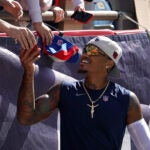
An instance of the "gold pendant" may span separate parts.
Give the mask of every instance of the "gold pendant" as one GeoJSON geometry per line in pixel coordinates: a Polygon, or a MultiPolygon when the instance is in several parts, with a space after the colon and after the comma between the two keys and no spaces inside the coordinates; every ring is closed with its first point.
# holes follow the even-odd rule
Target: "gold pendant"
{"type": "Polygon", "coordinates": [[[93,120],[95,109],[95,108],[99,106],[99,104],[95,105],[94,106],[94,102],[93,101],[91,105],[89,104],[86,105],[89,106],[91,109],[90,113],[91,111],[91,117],[93,120]]]}

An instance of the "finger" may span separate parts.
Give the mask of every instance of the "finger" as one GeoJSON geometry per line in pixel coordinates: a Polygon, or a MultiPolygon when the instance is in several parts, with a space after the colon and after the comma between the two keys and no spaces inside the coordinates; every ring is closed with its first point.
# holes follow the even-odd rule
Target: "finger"
{"type": "Polygon", "coordinates": [[[12,1],[12,4],[17,8],[20,10],[24,10],[23,9],[19,2],[15,1],[12,1]]]}
{"type": "Polygon", "coordinates": [[[22,59],[25,53],[25,49],[22,49],[20,53],[20,58],[22,59]]]}
{"type": "MultiPolygon", "coordinates": [[[[47,38],[46,37],[47,35],[43,33],[41,34],[40,35],[42,39],[42,42],[47,44],[47,38]]],[[[47,34],[48,34],[48,33],[47,32],[47,34]]]]}
{"type": "Polygon", "coordinates": [[[64,18],[64,13],[63,15],[62,11],[54,11],[56,17],[55,18],[55,23],[57,19],[57,22],[59,20],[63,18],[64,18]]]}
{"type": "Polygon", "coordinates": [[[33,63],[32,64],[36,62],[40,57],[40,55],[36,57],[30,61],[29,59],[29,63],[33,63]]]}
{"type": "Polygon", "coordinates": [[[64,19],[63,14],[59,14],[59,16],[56,16],[55,21],[57,23],[63,20],[64,19]]]}
{"type": "Polygon", "coordinates": [[[54,22],[57,23],[59,22],[59,17],[57,15],[54,22]]]}
{"type": "Polygon", "coordinates": [[[20,57],[23,63],[30,62],[34,62],[34,61],[40,54],[41,49],[39,48],[35,49],[27,50],[22,50],[20,57]]]}
{"type": "Polygon", "coordinates": [[[53,36],[52,35],[51,30],[48,30],[46,34],[44,35],[42,40],[44,44],[45,42],[47,46],[48,45],[51,44],[53,36]]]}
{"type": "Polygon", "coordinates": [[[18,12],[16,16],[16,18],[17,20],[21,18],[23,15],[23,11],[22,10],[18,12]]]}
{"type": "Polygon", "coordinates": [[[15,8],[15,4],[14,6],[13,2],[7,1],[7,3],[10,7],[15,8]]]}
{"type": "Polygon", "coordinates": [[[33,53],[31,52],[36,52],[38,50],[39,52],[37,44],[31,49],[23,49],[21,55],[22,58],[25,59],[27,58],[25,57],[31,57],[29,56],[33,53]]]}
{"type": "Polygon", "coordinates": [[[23,15],[23,9],[19,2],[15,1],[12,1],[12,5],[13,4],[15,8],[15,12],[14,10],[13,12],[16,17],[16,19],[18,19],[22,17],[23,15]]]}
{"type": "Polygon", "coordinates": [[[26,59],[27,59],[29,55],[29,51],[25,49],[22,49],[20,54],[20,58],[23,63],[26,59]]]}
{"type": "Polygon", "coordinates": [[[28,50],[29,49],[33,48],[33,47],[36,43],[36,42],[35,38],[33,34],[30,30],[26,29],[28,30],[23,30],[19,38],[20,41],[23,46],[23,48],[28,50]]]}
{"type": "Polygon", "coordinates": [[[20,37],[16,39],[20,42],[20,43],[23,49],[27,49],[28,50],[29,49],[29,45],[27,40],[26,39],[24,35],[20,35],[22,36],[18,36],[20,37]]]}
{"type": "Polygon", "coordinates": [[[28,37],[28,43],[29,49],[32,49],[34,46],[35,44],[36,46],[37,42],[33,33],[29,30],[28,31],[28,35],[29,39],[28,37]]]}
{"type": "Polygon", "coordinates": [[[31,63],[33,63],[39,59],[40,57],[40,55],[35,55],[35,56],[31,58],[30,56],[29,59],[27,61],[31,63]]]}
{"type": "Polygon", "coordinates": [[[22,39],[17,39],[15,40],[19,41],[20,44],[22,49],[26,49],[25,45],[24,44],[21,40],[22,39]]]}
{"type": "Polygon", "coordinates": [[[47,42],[46,40],[47,45],[50,45],[52,43],[53,35],[51,31],[49,31],[49,33],[47,35],[47,42]]]}
{"type": "Polygon", "coordinates": [[[27,50],[23,49],[22,48],[20,55],[20,59],[22,64],[25,65],[27,62],[28,57],[27,56],[27,50]]]}
{"type": "Polygon", "coordinates": [[[51,43],[52,42],[53,34],[50,28],[48,27],[44,24],[43,23],[39,30],[37,27],[36,31],[37,30],[42,39],[42,42],[47,44],[47,45],[51,43]]]}
{"type": "Polygon", "coordinates": [[[39,48],[35,51],[36,50],[31,51],[29,55],[28,56],[27,58],[26,56],[26,61],[29,62],[36,62],[34,61],[40,58],[40,53],[41,49],[39,48]]]}
{"type": "Polygon", "coordinates": [[[21,60],[21,62],[24,67],[24,68],[29,69],[33,64],[34,66],[34,64],[40,57],[40,55],[37,56],[32,59],[28,59],[28,58],[24,60],[21,60]]]}

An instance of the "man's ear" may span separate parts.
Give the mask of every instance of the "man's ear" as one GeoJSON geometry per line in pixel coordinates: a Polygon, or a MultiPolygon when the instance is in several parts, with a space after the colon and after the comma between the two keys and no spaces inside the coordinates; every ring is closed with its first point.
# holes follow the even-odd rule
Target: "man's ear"
{"type": "Polygon", "coordinates": [[[113,60],[109,60],[106,64],[106,69],[110,69],[114,67],[115,64],[113,60]]]}

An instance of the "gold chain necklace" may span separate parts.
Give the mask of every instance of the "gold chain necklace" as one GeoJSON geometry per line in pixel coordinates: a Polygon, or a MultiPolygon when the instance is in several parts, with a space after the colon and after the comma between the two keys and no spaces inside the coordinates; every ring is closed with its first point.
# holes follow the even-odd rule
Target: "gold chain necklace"
{"type": "Polygon", "coordinates": [[[99,106],[99,104],[96,104],[95,106],[96,101],[97,103],[99,99],[100,100],[106,91],[109,85],[110,81],[109,80],[105,88],[98,98],[94,101],[92,99],[86,88],[83,81],[83,88],[87,95],[91,103],[91,105],[89,104],[86,105],[91,108],[90,113],[91,111],[91,117],[93,120],[95,109],[95,108],[99,106]]]}

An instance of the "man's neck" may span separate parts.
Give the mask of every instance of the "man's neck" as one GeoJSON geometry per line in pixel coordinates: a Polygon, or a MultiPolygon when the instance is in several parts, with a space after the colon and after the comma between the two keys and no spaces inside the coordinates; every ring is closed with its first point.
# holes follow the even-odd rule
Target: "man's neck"
{"type": "Polygon", "coordinates": [[[105,76],[105,78],[99,78],[89,77],[89,76],[85,78],[84,83],[86,87],[90,89],[97,90],[104,88],[107,84],[108,82],[108,80],[105,76]]]}

